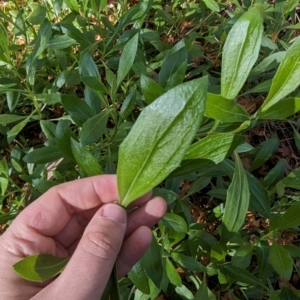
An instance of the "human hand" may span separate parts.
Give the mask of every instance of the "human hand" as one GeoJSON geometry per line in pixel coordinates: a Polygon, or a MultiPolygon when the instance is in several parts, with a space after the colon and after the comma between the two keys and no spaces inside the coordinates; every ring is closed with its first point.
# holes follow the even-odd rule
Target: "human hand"
{"type": "Polygon", "coordinates": [[[140,206],[127,215],[124,209],[114,203],[118,198],[116,175],[102,175],[61,184],[51,189],[23,210],[8,229],[0,238],[0,272],[1,276],[0,287],[0,300],[27,299],[77,299],[99,300],[104,290],[116,260],[119,277],[123,277],[144,254],[152,241],[151,227],[161,219],[166,210],[166,203],[162,198],[156,197],[150,200],[151,192],[133,202],[130,207],[140,206]],[[40,253],[63,257],[72,256],[67,266],[60,276],[55,279],[43,283],[29,282],[19,277],[14,271],[12,266],[25,257],[40,253]]]}

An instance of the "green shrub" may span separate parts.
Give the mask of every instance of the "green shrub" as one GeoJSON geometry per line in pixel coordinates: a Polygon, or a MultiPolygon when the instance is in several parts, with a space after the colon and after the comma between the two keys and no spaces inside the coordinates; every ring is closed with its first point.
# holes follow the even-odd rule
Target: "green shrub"
{"type": "Polygon", "coordinates": [[[162,292],[174,299],[233,299],[297,299],[300,293],[277,284],[300,275],[295,259],[300,257],[297,240],[284,238],[289,235],[298,236],[300,221],[300,168],[291,169],[284,157],[278,160],[278,150],[289,136],[294,150],[300,149],[299,123],[295,117],[300,109],[299,86],[300,70],[300,39],[296,35],[300,25],[293,22],[298,1],[277,1],[273,6],[267,1],[233,1],[230,5],[216,1],[145,1],[131,6],[127,1],[112,2],[92,0],[72,1],[29,1],[28,6],[20,7],[16,1],[4,2],[0,15],[0,143],[1,147],[0,176],[1,223],[8,225],[25,206],[53,186],[63,182],[104,173],[116,173],[118,164],[119,191],[124,205],[154,187],[154,194],[163,196],[168,204],[168,213],[153,231],[155,239],[146,255],[120,283],[121,299],[154,299],[162,292]],[[250,139],[251,135],[265,127],[262,138],[250,139]],[[140,153],[140,159],[134,159],[134,149],[140,153]],[[126,181],[123,175],[128,168],[130,175],[126,181]],[[143,176],[148,169],[152,177],[143,176]],[[252,162],[245,170],[246,160],[252,162]],[[250,104],[257,105],[252,113],[250,104]],[[133,191],[127,192],[131,183],[133,191]]]}

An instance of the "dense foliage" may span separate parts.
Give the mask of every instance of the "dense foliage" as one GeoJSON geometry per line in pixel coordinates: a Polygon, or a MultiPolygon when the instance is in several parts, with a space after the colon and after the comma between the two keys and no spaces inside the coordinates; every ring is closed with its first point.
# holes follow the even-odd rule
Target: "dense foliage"
{"type": "Polygon", "coordinates": [[[36,1],[2,1],[0,5],[0,221],[3,231],[23,208],[51,187],[63,182],[104,173],[118,173],[120,194],[124,205],[154,186],[154,194],[163,196],[168,204],[168,213],[153,231],[154,239],[147,254],[120,283],[121,299],[219,299],[299,299],[299,278],[300,172],[299,163],[300,137],[299,130],[300,92],[298,87],[300,75],[300,50],[298,1],[212,1],[162,1],[40,0],[36,1]]]}

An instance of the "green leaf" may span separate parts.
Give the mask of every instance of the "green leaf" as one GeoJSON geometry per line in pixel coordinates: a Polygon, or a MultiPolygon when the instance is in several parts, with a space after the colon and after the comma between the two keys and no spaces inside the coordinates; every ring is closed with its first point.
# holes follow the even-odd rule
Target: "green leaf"
{"type": "Polygon", "coordinates": [[[248,271],[244,269],[230,265],[224,265],[226,266],[221,266],[227,276],[227,274],[235,281],[239,281],[237,282],[245,283],[256,286],[259,286],[266,290],[266,286],[257,278],[251,273],[248,271]]]}
{"type": "Polygon", "coordinates": [[[263,181],[264,186],[268,188],[269,187],[275,184],[284,178],[284,174],[286,170],[287,166],[287,163],[285,159],[283,158],[279,160],[279,161],[274,168],[273,167],[265,177],[263,181]]]}
{"type": "Polygon", "coordinates": [[[16,91],[8,91],[7,93],[6,91],[7,100],[7,104],[9,108],[10,112],[11,112],[16,108],[16,104],[17,105],[20,98],[20,92],[16,91]]]}
{"type": "MultiPolygon", "coordinates": [[[[284,216],[280,216],[281,218],[276,227],[271,226],[273,227],[271,228],[279,230],[293,228],[297,226],[300,226],[300,205],[298,202],[296,205],[292,205],[283,215],[284,216]]],[[[271,220],[271,225],[272,225],[272,218],[271,220]]],[[[274,216],[277,217],[278,215],[274,216]]]]}
{"type": "Polygon", "coordinates": [[[232,265],[240,268],[245,269],[250,265],[252,257],[253,251],[253,245],[249,243],[249,244],[244,245],[237,249],[235,253],[232,258],[232,265]]]}
{"type": "Polygon", "coordinates": [[[84,173],[88,176],[94,176],[99,175],[104,173],[96,158],[92,155],[93,154],[83,147],[78,143],[75,140],[71,139],[71,148],[76,161],[84,173]]]}
{"type": "Polygon", "coordinates": [[[163,95],[144,109],[128,135],[121,145],[119,151],[119,160],[117,174],[120,199],[120,204],[126,207],[132,201],[153,188],[162,181],[174,170],[178,167],[199,126],[203,119],[205,107],[207,80],[206,77],[188,82],[176,87],[163,95]]]}
{"type": "Polygon", "coordinates": [[[47,47],[48,43],[49,40],[52,34],[52,28],[51,24],[48,19],[45,19],[42,25],[41,26],[36,39],[35,40],[35,46],[32,53],[28,57],[26,61],[26,68],[27,78],[30,84],[33,85],[35,81],[35,78],[36,60],[43,52],[47,47]]]}
{"type": "Polygon", "coordinates": [[[79,8],[78,1],[76,0],[64,0],[65,4],[72,10],[76,12],[79,12],[79,8]]]}
{"type": "Polygon", "coordinates": [[[27,163],[42,164],[43,164],[55,161],[59,159],[63,156],[62,152],[55,146],[49,146],[41,148],[35,149],[24,156],[23,160],[27,163]]]}
{"type": "Polygon", "coordinates": [[[171,255],[175,262],[182,266],[184,268],[185,268],[190,271],[199,272],[204,272],[206,271],[206,267],[204,266],[198,261],[192,257],[191,256],[187,256],[183,254],[175,252],[172,252],[171,255]]]}
{"type": "Polygon", "coordinates": [[[233,26],[228,35],[225,43],[222,56],[221,79],[221,94],[224,98],[233,99],[236,97],[243,86],[250,72],[258,57],[260,49],[263,30],[263,19],[259,10],[255,7],[251,8],[239,18],[233,26]]]}
{"type": "Polygon", "coordinates": [[[56,125],[52,122],[45,120],[41,120],[40,123],[41,128],[47,139],[50,140],[55,138],[55,133],[56,125]]]}
{"type": "Polygon", "coordinates": [[[89,76],[84,76],[80,78],[82,79],[82,80],[86,86],[96,91],[104,92],[105,93],[109,94],[109,91],[105,85],[101,82],[100,78],[89,76]]]}
{"type": "Polygon", "coordinates": [[[145,294],[150,294],[150,290],[148,278],[146,273],[142,266],[142,265],[141,261],[138,261],[132,268],[128,274],[129,279],[132,281],[136,288],[137,288],[145,294]]]}
{"type": "Polygon", "coordinates": [[[190,290],[184,285],[180,285],[182,286],[177,286],[175,289],[176,293],[181,296],[181,299],[188,300],[194,300],[194,296],[190,290]]]}
{"type": "Polygon", "coordinates": [[[231,154],[244,138],[243,136],[238,136],[233,134],[229,132],[230,133],[218,133],[206,136],[206,137],[191,145],[188,149],[184,157],[185,160],[190,159],[207,159],[212,161],[217,164],[224,160],[227,156],[231,154]]]}
{"type": "Polygon", "coordinates": [[[278,102],[271,106],[267,109],[263,110],[264,111],[259,110],[256,116],[257,119],[270,119],[275,120],[273,119],[280,120],[284,120],[288,117],[300,111],[300,98],[285,98],[287,99],[282,99],[278,101],[278,102]]]}
{"type": "Polygon", "coordinates": [[[145,102],[148,104],[150,104],[159,97],[166,92],[165,91],[157,82],[156,82],[152,79],[144,75],[142,75],[140,80],[141,82],[141,89],[143,94],[145,98],[145,102]]]}
{"type": "Polygon", "coordinates": [[[137,52],[139,37],[139,33],[136,33],[126,44],[123,50],[120,60],[118,69],[117,82],[118,87],[122,81],[128,73],[132,66],[137,52]]]}
{"type": "Polygon", "coordinates": [[[28,116],[11,115],[9,114],[1,114],[0,117],[0,125],[5,125],[16,122],[20,120],[22,120],[28,116]]]}
{"type": "Polygon", "coordinates": [[[91,118],[86,121],[83,125],[80,137],[81,144],[84,146],[95,142],[98,142],[106,130],[106,126],[110,112],[108,109],[107,111],[103,111],[91,118]]]}
{"type": "Polygon", "coordinates": [[[98,68],[92,56],[89,52],[85,52],[84,54],[80,56],[79,67],[79,71],[81,76],[86,77],[84,76],[94,77],[100,80],[101,79],[98,68]]]}
{"type": "Polygon", "coordinates": [[[300,168],[296,168],[291,172],[289,174],[283,181],[284,187],[288,187],[296,189],[300,189],[300,168]]]}
{"type": "Polygon", "coordinates": [[[227,248],[225,243],[219,242],[215,244],[214,244],[211,249],[210,255],[211,259],[212,262],[215,263],[225,262],[225,260],[227,253],[227,248]]]}
{"type": "Polygon", "coordinates": [[[300,76],[300,59],[299,55],[300,47],[300,38],[296,38],[294,42],[286,52],[286,54],[281,63],[273,79],[271,88],[269,93],[266,99],[261,107],[258,112],[258,114],[262,113],[266,111],[280,100],[288,95],[292,92],[297,88],[299,84],[298,80],[300,76]]]}
{"type": "Polygon", "coordinates": [[[205,272],[201,283],[195,296],[195,300],[216,300],[216,298],[212,292],[208,289],[206,281],[206,274],[205,272]]]}
{"type": "Polygon", "coordinates": [[[12,141],[20,132],[26,125],[29,121],[31,117],[32,116],[28,116],[28,117],[24,119],[19,123],[17,124],[12,128],[10,130],[7,134],[7,139],[8,143],[11,143],[12,141]]]}
{"type": "Polygon", "coordinates": [[[287,250],[283,248],[283,246],[278,243],[274,240],[273,239],[273,243],[270,248],[269,258],[269,262],[277,273],[282,277],[287,280],[290,280],[292,274],[293,268],[293,261],[290,255],[287,250]]]}
{"type": "Polygon", "coordinates": [[[14,270],[18,275],[27,280],[35,282],[43,282],[56,276],[61,273],[67,264],[70,258],[69,257],[65,258],[59,258],[51,255],[45,254],[41,254],[37,255],[30,256],[25,258],[13,265],[14,270]]]}
{"type": "Polygon", "coordinates": [[[45,93],[41,94],[36,94],[35,97],[36,100],[46,104],[51,105],[61,102],[61,96],[59,93],[55,93],[47,94],[49,93],[45,93]]]}
{"type": "Polygon", "coordinates": [[[163,61],[159,75],[158,81],[159,85],[167,90],[176,86],[182,83],[185,77],[187,67],[187,63],[188,53],[184,41],[182,40],[170,50],[165,57],[163,61]]]}
{"type": "Polygon", "coordinates": [[[94,114],[92,110],[85,101],[82,100],[75,96],[69,95],[62,95],[62,101],[64,108],[69,114],[74,121],[78,126],[82,126],[82,124],[86,122],[89,118],[93,117],[94,114]]]}
{"type": "Polygon", "coordinates": [[[57,124],[55,130],[55,136],[57,144],[58,149],[64,154],[64,156],[74,161],[76,161],[75,160],[71,147],[71,138],[75,138],[75,136],[70,128],[69,122],[62,120],[60,120],[57,124]]]}
{"type": "Polygon", "coordinates": [[[277,151],[279,146],[279,142],[277,137],[275,137],[261,143],[261,148],[258,152],[253,161],[249,170],[250,172],[258,168],[264,164],[264,163],[270,159],[273,154],[277,151]]]}
{"type": "MultiPolygon", "coordinates": [[[[268,218],[270,218],[271,213],[270,210],[270,202],[267,190],[264,187],[260,181],[250,173],[249,172],[245,170],[249,186],[250,192],[250,200],[249,209],[260,213],[264,216],[268,218]]],[[[234,166],[233,162],[227,159],[221,163],[225,169],[227,174],[230,178],[232,178],[234,173],[234,166]]]]}
{"type": "Polygon", "coordinates": [[[203,1],[208,8],[213,11],[217,12],[221,11],[220,10],[218,3],[215,2],[215,0],[203,0],[203,1]]]}
{"type": "Polygon", "coordinates": [[[177,271],[170,260],[167,258],[165,259],[166,265],[166,272],[169,279],[171,283],[175,285],[180,287],[182,284],[181,278],[180,277],[177,271]]]}
{"type": "Polygon", "coordinates": [[[161,249],[157,242],[156,238],[154,237],[153,236],[152,241],[150,246],[145,254],[142,259],[142,265],[148,276],[154,283],[157,287],[160,287],[163,276],[163,269],[161,253],[161,249]]]}
{"type": "Polygon", "coordinates": [[[174,213],[166,213],[162,220],[159,223],[168,228],[176,232],[183,233],[187,233],[187,225],[184,219],[180,216],[174,213]]]}
{"type": "Polygon", "coordinates": [[[205,116],[219,121],[223,123],[226,122],[243,122],[250,119],[249,114],[240,106],[232,100],[227,99],[219,95],[208,93],[207,96],[207,101],[206,105],[205,116]]]}
{"type": "Polygon", "coordinates": [[[28,20],[31,24],[36,25],[42,24],[45,19],[46,13],[47,12],[46,7],[45,7],[41,5],[35,5],[33,11],[28,18],[28,20]]]}
{"type": "Polygon", "coordinates": [[[226,241],[229,239],[240,230],[244,223],[246,214],[249,206],[250,199],[250,195],[248,182],[246,174],[242,163],[237,153],[234,151],[235,161],[235,169],[232,181],[227,191],[227,195],[226,200],[222,226],[222,241],[226,241]]]}
{"type": "Polygon", "coordinates": [[[53,39],[49,40],[48,45],[49,48],[58,50],[59,49],[65,49],[71,46],[76,43],[77,43],[75,39],[73,39],[66,35],[61,35],[59,36],[55,36],[53,39]]]}

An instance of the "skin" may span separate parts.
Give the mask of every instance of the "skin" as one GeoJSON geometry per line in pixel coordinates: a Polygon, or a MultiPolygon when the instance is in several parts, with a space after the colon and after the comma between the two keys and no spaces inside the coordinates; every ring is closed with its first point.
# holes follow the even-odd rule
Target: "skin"
{"type": "Polygon", "coordinates": [[[8,229],[0,238],[0,299],[4,300],[23,299],[71,299],[79,300],[87,299],[91,300],[95,299],[99,300],[105,288],[115,262],[117,262],[117,266],[119,277],[124,276],[143,255],[147,250],[152,240],[152,236],[150,228],[162,218],[166,211],[166,203],[162,198],[158,197],[151,199],[151,193],[148,193],[131,204],[129,208],[138,207],[127,215],[125,210],[116,204],[118,197],[116,175],[102,175],[61,184],[51,189],[23,210],[8,229]],[[51,254],[58,257],[65,257],[72,256],[68,264],[62,274],[56,278],[42,283],[28,282],[17,275],[13,270],[12,265],[24,258],[38,253],[51,254]]]}

